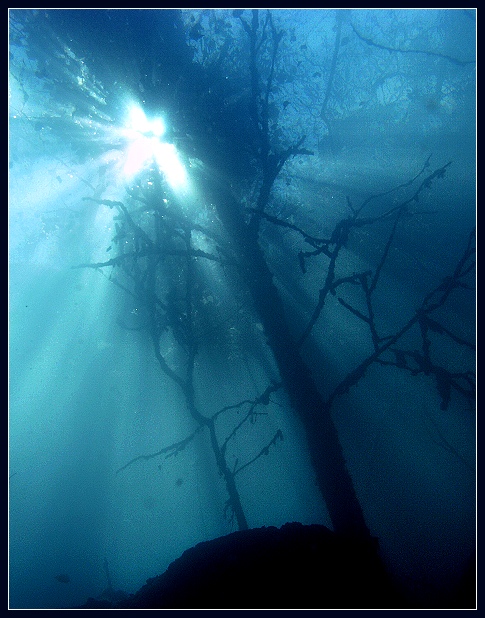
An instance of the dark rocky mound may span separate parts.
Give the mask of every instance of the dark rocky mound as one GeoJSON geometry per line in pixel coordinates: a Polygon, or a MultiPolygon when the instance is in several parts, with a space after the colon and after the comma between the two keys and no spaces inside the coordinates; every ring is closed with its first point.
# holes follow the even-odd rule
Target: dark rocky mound
{"type": "MultiPolygon", "coordinates": [[[[268,527],[236,532],[213,540],[201,543],[186,551],[170,565],[165,573],[150,580],[134,595],[110,607],[119,609],[331,609],[398,608],[402,606],[391,586],[374,548],[360,542],[339,536],[323,526],[291,523],[280,528],[268,527]]],[[[84,608],[95,608],[97,602],[91,598],[84,608]]]]}

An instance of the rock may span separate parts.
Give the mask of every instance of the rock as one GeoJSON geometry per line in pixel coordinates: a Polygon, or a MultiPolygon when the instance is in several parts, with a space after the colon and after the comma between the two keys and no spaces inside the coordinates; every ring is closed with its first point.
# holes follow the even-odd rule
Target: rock
{"type": "Polygon", "coordinates": [[[235,532],[226,536],[203,542],[184,552],[181,557],[171,563],[165,573],[149,580],[135,595],[113,607],[119,609],[333,609],[398,608],[403,606],[393,589],[377,554],[377,545],[370,547],[368,543],[339,536],[324,526],[289,523],[280,528],[268,527],[235,532]]]}

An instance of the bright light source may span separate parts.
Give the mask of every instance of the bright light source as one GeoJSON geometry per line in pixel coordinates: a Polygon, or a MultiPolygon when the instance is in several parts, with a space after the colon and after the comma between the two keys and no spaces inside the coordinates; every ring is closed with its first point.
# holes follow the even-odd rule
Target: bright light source
{"type": "Polygon", "coordinates": [[[128,128],[132,129],[134,132],[148,136],[153,135],[160,138],[165,132],[165,126],[162,119],[158,118],[152,120],[148,120],[144,112],[140,107],[133,106],[130,108],[129,115],[128,128]]]}
{"type": "Polygon", "coordinates": [[[160,119],[156,119],[151,122],[151,130],[153,134],[157,137],[161,137],[165,132],[165,126],[162,120],[160,119]]]}
{"type": "Polygon", "coordinates": [[[146,131],[148,125],[148,121],[142,109],[138,107],[134,106],[129,109],[129,119],[126,126],[136,132],[143,133],[146,131]]]}
{"type": "Polygon", "coordinates": [[[185,187],[187,182],[187,174],[184,166],[180,160],[175,146],[160,140],[166,130],[164,122],[160,117],[150,121],[139,106],[132,106],[129,111],[129,117],[125,134],[129,141],[125,154],[125,161],[123,169],[123,174],[128,177],[132,177],[145,167],[155,162],[167,181],[173,189],[181,189],[185,187]]]}

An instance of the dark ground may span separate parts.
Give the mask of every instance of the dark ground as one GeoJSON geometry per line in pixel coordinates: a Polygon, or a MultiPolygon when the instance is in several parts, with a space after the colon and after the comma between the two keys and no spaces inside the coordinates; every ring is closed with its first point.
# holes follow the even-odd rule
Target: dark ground
{"type": "MultiPolygon", "coordinates": [[[[343,538],[321,525],[303,525],[299,523],[289,523],[280,528],[266,527],[237,532],[199,544],[183,553],[181,557],[172,562],[165,573],[149,580],[137,593],[117,602],[90,598],[81,608],[90,609],[330,609],[389,609],[412,608],[414,604],[402,596],[387,576],[374,550],[359,541],[343,538]]],[[[442,608],[475,608],[474,573],[470,571],[460,588],[443,601],[442,608]]]]}

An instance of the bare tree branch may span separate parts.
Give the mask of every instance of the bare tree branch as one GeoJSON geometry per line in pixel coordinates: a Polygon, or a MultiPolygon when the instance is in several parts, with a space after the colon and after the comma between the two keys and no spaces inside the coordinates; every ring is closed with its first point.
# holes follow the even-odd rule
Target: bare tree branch
{"type": "Polygon", "coordinates": [[[425,50],[401,49],[376,43],[372,39],[365,37],[356,30],[355,26],[351,24],[352,29],[358,38],[367,44],[371,46],[391,52],[403,53],[420,54],[428,56],[441,58],[449,61],[459,66],[465,66],[469,64],[475,64],[476,60],[461,60],[448,55],[436,52],[425,50]]]}

